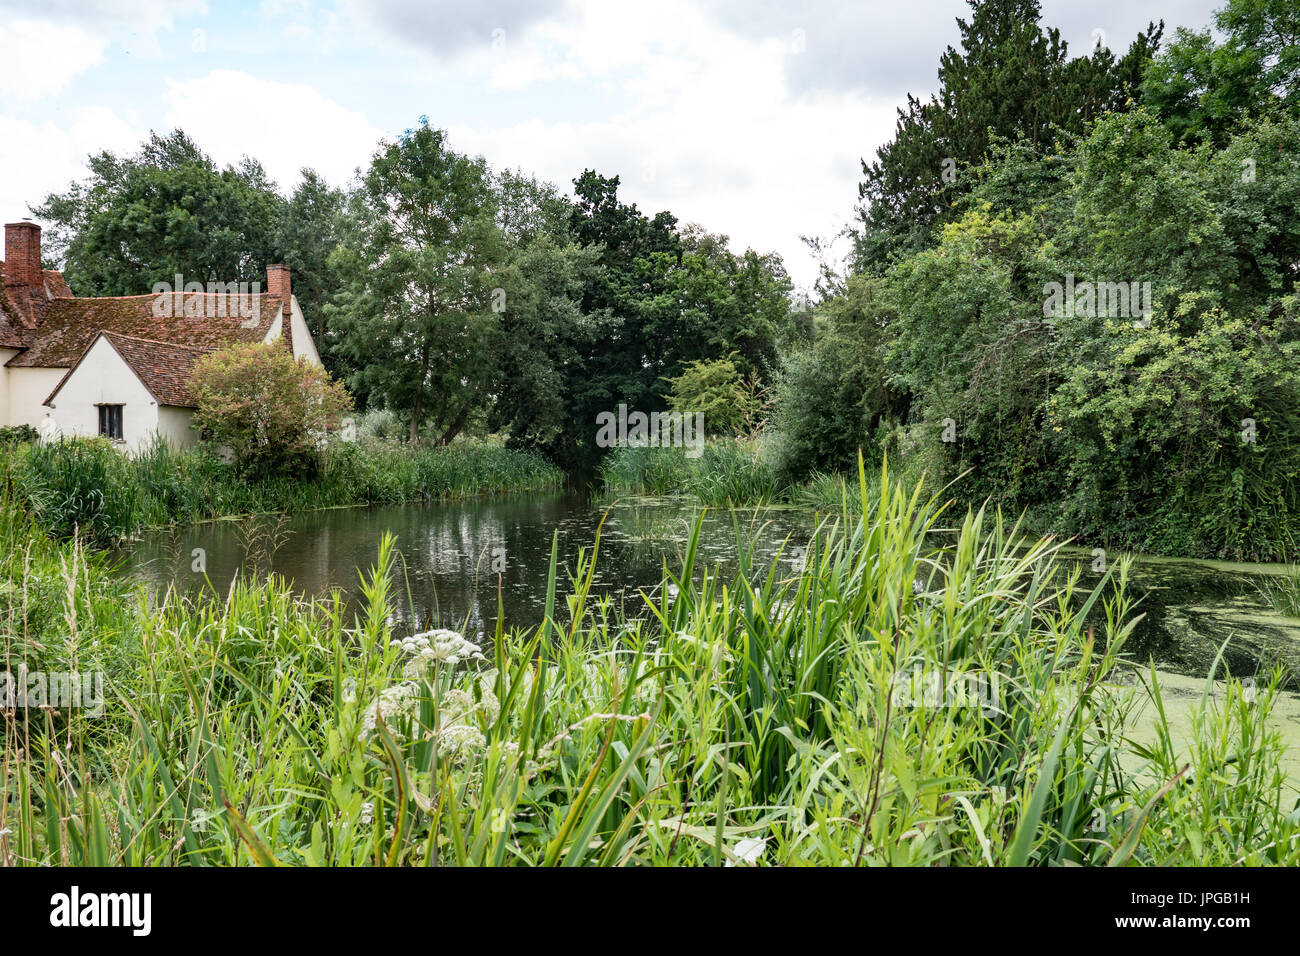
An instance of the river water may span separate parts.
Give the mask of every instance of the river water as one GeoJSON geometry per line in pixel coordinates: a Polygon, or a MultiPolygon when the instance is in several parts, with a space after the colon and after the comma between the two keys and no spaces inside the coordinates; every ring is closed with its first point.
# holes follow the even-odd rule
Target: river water
{"type": "MultiPolygon", "coordinates": [[[[359,570],[373,566],[382,534],[394,534],[399,552],[397,619],[410,628],[449,627],[481,639],[495,632],[499,599],[507,627],[535,627],[542,613],[553,539],[561,571],[558,600],[569,591],[564,573],[602,532],[593,592],[636,614],[644,608],[643,593],[655,594],[664,562],[674,571],[701,507],[679,499],[629,498],[611,504],[568,492],[446,503],[325,510],[289,516],[222,520],[155,532],[119,553],[123,572],[139,577],[154,588],[223,594],[241,567],[280,573],[303,595],[323,595],[337,588],[355,605],[359,570]]],[[[1275,722],[1296,745],[1289,755],[1293,780],[1300,781],[1300,623],[1273,610],[1265,585],[1282,567],[1141,557],[1131,579],[1143,616],[1127,647],[1128,657],[1155,661],[1164,678],[1165,694],[1176,712],[1198,700],[1205,677],[1222,643],[1229,642],[1223,658],[1235,677],[1251,676],[1279,662],[1287,669],[1286,692],[1275,711],[1275,722]]],[[[764,566],[779,555],[792,572],[816,519],[803,510],[730,511],[710,509],[704,513],[698,560],[726,575],[735,570],[737,536],[754,541],[755,562],[764,566]]],[[[1082,566],[1085,583],[1093,579],[1091,551],[1065,552],[1082,566]]]]}

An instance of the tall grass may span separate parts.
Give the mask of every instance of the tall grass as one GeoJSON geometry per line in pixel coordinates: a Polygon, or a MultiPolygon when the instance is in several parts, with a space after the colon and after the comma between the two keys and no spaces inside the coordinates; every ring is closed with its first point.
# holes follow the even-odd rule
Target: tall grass
{"type": "Polygon", "coordinates": [[[0,480],[10,484],[37,521],[57,537],[79,535],[95,544],[109,544],[144,528],[226,515],[305,510],[342,505],[454,498],[510,491],[537,490],[558,487],[564,479],[560,471],[533,453],[507,449],[495,443],[464,441],[445,447],[416,447],[384,441],[337,442],[328,447],[316,476],[288,475],[248,482],[206,448],[182,451],[158,441],[135,456],[123,455],[102,439],[69,439],[50,444],[29,444],[0,449],[0,480]]]}
{"type": "MultiPolygon", "coordinates": [[[[390,539],[364,577],[365,610],[346,620],[339,600],[299,603],[278,580],[238,583],[223,603],[192,604],[172,594],[153,611],[137,605],[107,711],[99,721],[76,712],[7,721],[0,780],[0,863],[21,864],[635,865],[810,864],[854,865],[1300,863],[1297,820],[1279,763],[1282,743],[1266,726],[1276,681],[1251,704],[1236,690],[1202,699],[1190,745],[1176,747],[1162,711],[1155,741],[1132,743],[1132,706],[1157,687],[1126,682],[1121,650],[1134,622],[1124,562],[1084,596],[1046,543],[1026,545],[995,514],[968,513],[946,549],[928,543],[944,509],[883,475],[874,493],[860,477],[857,507],[817,530],[800,573],[788,576],[780,560],[757,567],[744,546],[736,577],[723,581],[697,562],[700,526],[642,616],[622,618],[589,595],[599,559],[599,536],[563,581],[553,549],[543,619],[499,628],[492,647],[475,649],[449,631],[416,638],[392,631],[390,611],[399,594],[390,539]],[[944,692],[933,700],[911,694],[907,681],[934,674],[944,692]],[[978,700],[947,692],[973,676],[995,691],[978,700]]],[[[61,627],[86,641],[110,639],[80,611],[97,575],[75,545],[33,544],[64,571],[61,627]]],[[[10,628],[26,628],[25,613],[10,611],[10,628]]]]}
{"type": "Polygon", "coordinates": [[[1260,587],[1261,593],[1278,613],[1293,618],[1300,618],[1300,566],[1291,565],[1284,572],[1269,579],[1260,587]]]}
{"type": "Polygon", "coordinates": [[[759,505],[775,500],[780,489],[773,470],[763,454],[761,444],[753,441],[725,439],[708,442],[699,457],[689,458],[683,448],[619,448],[609,455],[602,466],[601,477],[605,489],[611,492],[658,495],[691,495],[708,506],[759,505]]]}

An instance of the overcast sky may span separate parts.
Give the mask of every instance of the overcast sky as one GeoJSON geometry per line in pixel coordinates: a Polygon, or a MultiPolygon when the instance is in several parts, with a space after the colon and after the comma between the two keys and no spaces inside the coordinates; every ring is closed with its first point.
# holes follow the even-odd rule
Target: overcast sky
{"type": "MultiPolygon", "coordinates": [[[[286,190],[306,165],[341,185],[368,159],[380,137],[393,137],[425,116],[450,132],[452,147],[551,180],[566,189],[585,166],[622,179],[624,198],[651,214],[662,209],[731,237],[733,247],[780,252],[797,282],[810,283],[816,270],[798,237],[834,234],[851,220],[862,158],[888,139],[905,94],[934,92],[939,54],[958,38],[954,18],[967,14],[964,0],[881,2],[728,0],[632,3],[609,0],[373,0],[224,2],[191,0],[0,0],[0,218],[7,222],[29,214],[27,206],[85,174],[85,155],[104,148],[132,153],[150,130],[184,129],[221,164],[254,155],[286,190]]],[[[1099,37],[1118,53],[1153,18],[1174,26],[1206,27],[1221,0],[1043,0],[1044,18],[1080,53],[1099,37]]]]}

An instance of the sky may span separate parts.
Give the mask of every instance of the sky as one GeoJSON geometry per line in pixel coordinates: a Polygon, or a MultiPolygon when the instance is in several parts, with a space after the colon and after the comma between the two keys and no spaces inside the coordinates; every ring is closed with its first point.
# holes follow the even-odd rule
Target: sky
{"type": "MultiPolygon", "coordinates": [[[[285,192],[298,182],[302,167],[313,167],[335,185],[347,184],[384,138],[393,138],[425,117],[449,133],[452,148],[552,181],[571,194],[572,180],[588,167],[621,178],[620,196],[649,215],[664,209],[730,238],[733,249],[779,252],[796,283],[807,288],[817,272],[801,236],[833,237],[853,221],[862,161],[892,137],[896,110],[910,93],[927,96],[936,90],[938,58],[959,37],[955,20],[969,11],[964,0],[905,0],[901,2],[719,0],[630,3],[617,0],[246,0],[0,0],[0,218],[7,222],[30,215],[28,207],[86,175],[85,157],[104,149],[131,154],[151,132],[182,128],[219,164],[255,156],[285,192]]],[[[1177,26],[1206,28],[1221,0],[1043,0],[1044,19],[1080,54],[1098,40],[1120,53],[1150,20],[1165,20],[1167,38],[1177,26]]]]}

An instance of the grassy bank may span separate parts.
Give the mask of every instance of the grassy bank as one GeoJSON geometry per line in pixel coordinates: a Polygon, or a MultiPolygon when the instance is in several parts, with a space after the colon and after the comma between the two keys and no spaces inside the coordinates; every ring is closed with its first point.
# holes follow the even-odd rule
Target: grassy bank
{"type": "Polygon", "coordinates": [[[1015,533],[989,514],[968,514],[952,547],[941,554],[925,543],[940,509],[887,479],[879,496],[861,482],[854,511],[817,533],[800,574],[742,563],[735,580],[718,580],[695,566],[697,539],[641,618],[619,620],[587,599],[599,557],[597,540],[565,580],[552,559],[547,614],[476,649],[449,631],[414,638],[391,631],[389,611],[404,591],[388,541],[365,576],[366,610],[348,621],[335,602],[298,603],[278,581],[240,584],[223,604],[192,605],[173,596],[152,613],[124,593],[76,544],[54,545],[10,505],[4,509],[3,620],[10,645],[49,670],[112,650],[105,714],[42,710],[6,715],[0,802],[0,861],[15,864],[798,864],[1256,864],[1300,862],[1299,819],[1279,765],[1281,740],[1265,726],[1275,695],[1265,679],[1254,702],[1234,683],[1198,709],[1191,744],[1176,752],[1166,728],[1149,747],[1130,740],[1132,705],[1153,678],[1119,660],[1133,619],[1122,561],[1085,605],[1103,610],[1104,629],[1087,632],[1068,577],[1049,546],[1015,547],[1015,533]]]}
{"type": "MultiPolygon", "coordinates": [[[[679,448],[616,448],[605,458],[600,475],[605,490],[611,494],[687,495],[709,506],[751,506],[779,503],[806,507],[826,514],[856,505],[855,480],[852,475],[816,472],[796,484],[784,481],[764,440],[714,439],[699,457],[691,459],[679,448]]],[[[1072,538],[1086,546],[1164,556],[1257,562],[1294,561],[1300,558],[1286,518],[1271,524],[1255,515],[1248,528],[1210,520],[1214,509],[1202,506],[1182,508],[1178,522],[1152,509],[1144,519],[1104,524],[1081,522],[1062,499],[1037,503],[1023,510],[1023,526],[1036,534],[1072,538]]],[[[923,483],[927,493],[941,494],[966,507],[979,507],[986,499],[974,495],[967,475],[958,476],[946,485],[929,472],[921,456],[912,454],[889,457],[889,466],[905,484],[923,483]]],[[[1000,502],[1005,510],[1019,513],[1022,509],[1013,500],[1000,502]]],[[[1152,506],[1168,510],[1169,502],[1154,498],[1152,506]]]]}
{"type": "MultiPolygon", "coordinates": [[[[667,495],[688,495],[711,507],[742,506],[788,503],[833,513],[857,507],[860,502],[856,480],[845,475],[816,473],[800,484],[783,483],[761,440],[717,439],[710,441],[698,457],[689,459],[681,448],[621,447],[614,449],[604,460],[600,474],[603,489],[610,494],[667,495]]],[[[920,472],[909,468],[897,473],[892,460],[890,466],[904,483],[913,484],[921,480],[920,472]]],[[[878,492],[879,472],[869,468],[867,481],[869,491],[878,492]]]]}
{"type": "Polygon", "coordinates": [[[443,447],[416,447],[389,441],[335,442],[324,452],[316,475],[288,475],[249,482],[206,447],[182,452],[159,442],[137,456],[121,455],[102,439],[72,439],[49,444],[27,443],[0,447],[0,476],[33,517],[56,537],[71,537],[75,530],[92,543],[108,544],[144,528],[227,515],[280,511],[299,511],[350,504],[389,503],[557,488],[563,481],[561,472],[534,454],[510,450],[497,443],[466,441],[443,447]]]}

